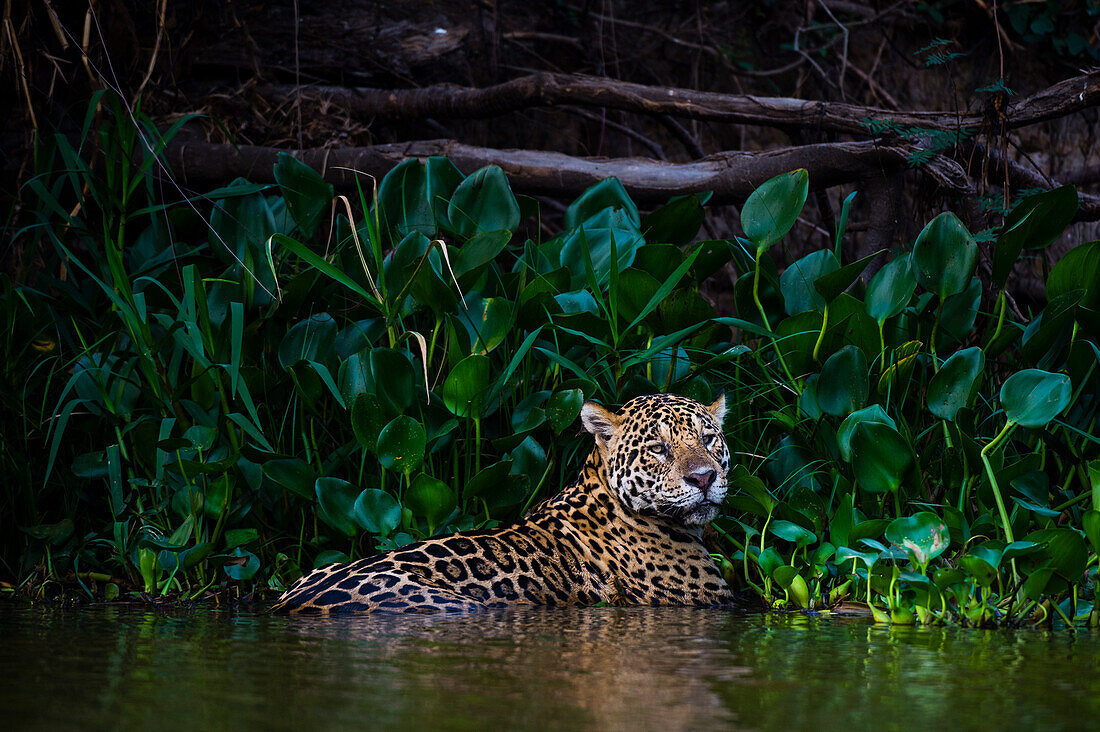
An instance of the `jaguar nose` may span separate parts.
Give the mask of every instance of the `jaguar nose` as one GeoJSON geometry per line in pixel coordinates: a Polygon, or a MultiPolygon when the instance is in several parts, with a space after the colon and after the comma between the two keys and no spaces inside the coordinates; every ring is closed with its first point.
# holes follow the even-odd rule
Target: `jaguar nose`
{"type": "Polygon", "coordinates": [[[708,468],[695,471],[684,476],[684,480],[689,484],[704,490],[708,488],[714,483],[716,476],[716,470],[708,468]]]}

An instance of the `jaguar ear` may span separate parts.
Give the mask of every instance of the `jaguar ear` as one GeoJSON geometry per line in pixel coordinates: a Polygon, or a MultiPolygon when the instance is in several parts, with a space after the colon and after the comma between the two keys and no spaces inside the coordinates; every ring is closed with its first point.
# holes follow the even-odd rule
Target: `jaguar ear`
{"type": "Polygon", "coordinates": [[[601,445],[606,446],[618,431],[621,421],[619,417],[595,402],[588,401],[583,404],[581,410],[581,417],[585,430],[593,434],[601,445]]]}
{"type": "Polygon", "coordinates": [[[718,398],[711,404],[706,407],[707,411],[712,415],[719,425],[723,425],[727,410],[726,400],[724,392],[719,394],[718,398]]]}

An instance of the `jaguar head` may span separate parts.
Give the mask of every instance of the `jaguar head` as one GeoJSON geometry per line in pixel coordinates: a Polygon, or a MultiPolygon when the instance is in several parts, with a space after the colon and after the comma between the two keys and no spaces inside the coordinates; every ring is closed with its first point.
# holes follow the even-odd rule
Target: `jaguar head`
{"type": "Polygon", "coordinates": [[[595,436],[596,446],[602,456],[608,482],[625,506],[639,514],[665,517],[688,526],[701,526],[715,518],[726,495],[729,451],[723,436],[722,425],[727,410],[724,395],[709,405],[675,395],[658,394],[634,398],[616,414],[593,402],[586,402],[580,411],[584,428],[595,436]]]}

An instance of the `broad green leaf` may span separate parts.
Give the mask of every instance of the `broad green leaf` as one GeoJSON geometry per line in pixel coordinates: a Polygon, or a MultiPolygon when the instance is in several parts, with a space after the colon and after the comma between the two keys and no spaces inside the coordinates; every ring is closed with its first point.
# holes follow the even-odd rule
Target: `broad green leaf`
{"type": "Polygon", "coordinates": [[[306,238],[312,237],[323,215],[329,210],[334,194],[333,185],[325,181],[322,176],[304,163],[285,153],[280,153],[274,166],[274,175],[286,202],[287,209],[306,238]]]}
{"type": "Polygon", "coordinates": [[[225,562],[223,567],[227,575],[232,579],[241,581],[251,579],[259,569],[261,565],[259,558],[254,554],[240,546],[236,546],[230,554],[233,559],[225,562]]]}
{"type": "Polygon", "coordinates": [[[318,514],[320,518],[332,528],[349,537],[354,536],[356,531],[356,525],[354,519],[354,502],[361,491],[346,480],[330,477],[321,477],[316,480],[315,491],[320,507],[318,514]]]}
{"type": "Polygon", "coordinates": [[[757,558],[761,571],[764,576],[771,577],[775,571],[785,565],[778,552],[772,547],[768,547],[761,552],[757,558]]]}
{"type": "Polygon", "coordinates": [[[888,425],[872,422],[860,422],[852,439],[852,464],[857,484],[868,491],[878,493],[897,490],[912,462],[912,452],[908,444],[899,432],[888,425]]]}
{"type": "Polygon", "coordinates": [[[447,215],[452,229],[462,237],[470,238],[482,233],[504,230],[512,232],[518,227],[520,220],[520,208],[501,168],[497,166],[487,166],[468,176],[455,190],[451,197],[447,215]]]}
{"type": "Polygon", "coordinates": [[[251,528],[227,529],[224,538],[226,548],[231,548],[246,545],[259,539],[259,533],[257,529],[251,528]]]}
{"type": "Polygon", "coordinates": [[[584,393],[579,389],[566,389],[554,393],[547,402],[545,411],[554,432],[560,433],[574,422],[579,415],[584,399],[584,393]]]}
{"type": "Polygon", "coordinates": [[[353,431],[360,446],[372,452],[376,450],[379,435],[386,424],[386,410],[380,400],[375,394],[368,392],[357,396],[351,405],[350,416],[353,431]]]}
{"type": "Polygon", "coordinates": [[[937,417],[952,421],[959,410],[970,405],[980,386],[985,363],[985,355],[979,347],[972,347],[957,352],[947,359],[929,383],[927,394],[928,409],[937,417]]]}
{"type": "Polygon", "coordinates": [[[808,195],[808,172],[803,168],[775,177],[764,183],[749,196],[741,210],[741,225],[746,237],[756,245],[757,250],[765,249],[782,239],[793,226],[802,210],[808,195]]]}
{"type": "Polygon", "coordinates": [[[424,473],[419,473],[404,494],[405,505],[417,516],[423,517],[428,521],[430,533],[434,533],[435,529],[453,512],[457,505],[454,493],[445,483],[424,473]]]}
{"type": "Polygon", "coordinates": [[[837,441],[841,456],[847,462],[852,462],[852,451],[851,442],[857,428],[861,423],[872,422],[886,425],[896,430],[896,423],[879,404],[874,404],[868,407],[853,412],[844,419],[837,431],[837,441]]]}
{"type": "Polygon", "coordinates": [[[780,288],[784,301],[785,309],[788,315],[793,315],[810,310],[823,310],[827,301],[814,287],[814,283],[823,276],[840,269],[840,265],[834,254],[828,250],[821,250],[807,255],[789,266],[780,277],[780,288]]]}
{"type": "Polygon", "coordinates": [[[817,384],[817,399],[822,411],[834,416],[845,416],[858,409],[865,403],[869,394],[868,367],[866,356],[858,347],[850,345],[831,355],[823,365],[817,384]]]}
{"type": "Polygon", "coordinates": [[[387,536],[400,525],[401,515],[401,506],[394,497],[384,491],[377,489],[369,488],[362,491],[356,499],[353,508],[355,521],[363,529],[379,536],[387,536]]]}
{"type": "Polygon", "coordinates": [[[996,568],[989,563],[986,559],[972,554],[968,554],[959,559],[959,565],[983,587],[989,587],[996,581],[998,574],[996,568]]]}
{"type": "Polygon", "coordinates": [[[807,546],[817,541],[817,536],[812,532],[792,522],[783,520],[773,520],[769,526],[770,533],[784,540],[794,543],[799,547],[807,546]]]}
{"type": "Polygon", "coordinates": [[[378,187],[376,210],[383,231],[389,234],[391,242],[399,242],[412,232],[418,232],[430,238],[436,231],[436,223],[429,197],[425,167],[421,160],[409,159],[396,166],[385,175],[378,187]]]}
{"type": "Polygon", "coordinates": [[[591,262],[592,274],[600,287],[606,285],[611,275],[613,246],[617,262],[615,272],[620,272],[632,264],[637,251],[645,242],[643,235],[635,222],[621,209],[606,208],[568,232],[559,255],[560,265],[569,269],[572,275],[571,285],[578,289],[588,284],[587,262],[591,262]]]}
{"type": "Polygon", "coordinates": [[[420,465],[423,459],[426,442],[426,433],[421,423],[406,415],[400,415],[385,426],[379,434],[376,450],[380,464],[386,469],[410,473],[420,465]]]}
{"type": "Polygon", "coordinates": [[[852,285],[869,263],[879,253],[875,253],[848,264],[835,271],[823,275],[813,282],[814,288],[826,302],[831,302],[852,285]]]}
{"type": "Polygon", "coordinates": [[[465,328],[470,338],[471,354],[486,354],[494,350],[504,342],[514,322],[515,310],[514,302],[502,297],[483,298],[475,294],[466,298],[466,307],[458,312],[457,318],[465,328]]]}
{"type": "Polygon", "coordinates": [[[912,516],[895,519],[887,528],[885,534],[887,539],[894,544],[906,550],[918,565],[925,566],[948,548],[950,541],[947,525],[933,512],[920,512],[912,516]]]}
{"type": "Polygon", "coordinates": [[[672,197],[666,204],[644,217],[641,223],[641,227],[648,241],[685,245],[693,241],[698,234],[704,220],[703,202],[698,194],[672,197]]]}
{"type": "Polygon", "coordinates": [[[994,249],[992,277],[995,288],[1003,288],[1022,249],[1042,249],[1057,239],[1072,221],[1078,207],[1078,195],[1074,186],[1067,185],[1027,197],[1008,214],[994,249]]]}
{"type": "Polygon", "coordinates": [[[1045,426],[1062,412],[1069,404],[1072,393],[1070,378],[1062,374],[1052,373],[1038,369],[1026,369],[1014,374],[1005,381],[1000,392],[1000,399],[1008,419],[1024,427],[1037,428],[1045,426]]]}
{"type": "Polygon", "coordinates": [[[317,478],[316,473],[312,467],[303,460],[296,458],[286,458],[266,461],[262,466],[261,470],[264,475],[282,487],[304,498],[312,500],[315,496],[314,485],[317,478]]]}
{"type": "Polygon", "coordinates": [[[491,379],[491,362],[487,356],[476,354],[466,357],[453,368],[438,391],[447,408],[458,417],[480,417],[491,379]]]}
{"type": "Polygon", "coordinates": [[[1095,310],[1100,308],[1100,241],[1092,241],[1078,246],[1065,253],[1052,268],[1047,279],[1046,290],[1048,302],[1075,290],[1085,290],[1079,305],[1095,310]]]}
{"type": "Polygon", "coordinates": [[[336,321],[326,313],[318,313],[296,324],[289,329],[280,343],[278,351],[279,361],[283,368],[287,369],[303,361],[326,361],[334,356],[333,348],[337,332],[336,321]]]}
{"type": "Polygon", "coordinates": [[[901,313],[915,292],[916,284],[911,268],[910,255],[903,255],[897,257],[882,267],[872,278],[868,286],[865,298],[867,313],[880,324],[901,313]]]}
{"type": "Polygon", "coordinates": [[[963,291],[969,283],[977,262],[977,243],[961,221],[952,213],[944,212],[927,224],[916,240],[911,256],[913,270],[917,281],[921,286],[937,295],[942,300],[949,296],[963,291]]]}
{"type": "Polygon", "coordinates": [[[417,369],[403,351],[387,348],[372,348],[369,357],[370,371],[372,382],[369,388],[390,411],[390,414],[397,414],[409,408],[416,400],[416,386],[421,378],[417,369]]]}
{"type": "Polygon", "coordinates": [[[1100,554],[1100,510],[1094,509],[1090,509],[1083,514],[1081,523],[1085,534],[1092,546],[1095,553],[1100,554]]]}
{"type": "Polygon", "coordinates": [[[641,220],[637,208],[619,179],[611,176],[590,187],[567,208],[564,219],[564,229],[569,232],[607,208],[623,211],[626,220],[632,223],[634,228],[641,227],[641,220]]]}

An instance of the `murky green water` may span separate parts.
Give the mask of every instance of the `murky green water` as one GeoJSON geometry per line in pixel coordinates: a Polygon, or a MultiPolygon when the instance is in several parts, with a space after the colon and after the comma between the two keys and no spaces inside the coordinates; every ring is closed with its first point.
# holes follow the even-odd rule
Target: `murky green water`
{"type": "Polygon", "coordinates": [[[112,607],[63,612],[0,604],[0,711],[18,729],[490,729],[513,728],[588,729],[933,729],[1100,729],[1100,634],[1089,632],[934,630],[876,627],[865,621],[732,615],[722,611],[683,609],[531,609],[452,618],[379,616],[326,620],[205,612],[167,615],[112,607]]]}

